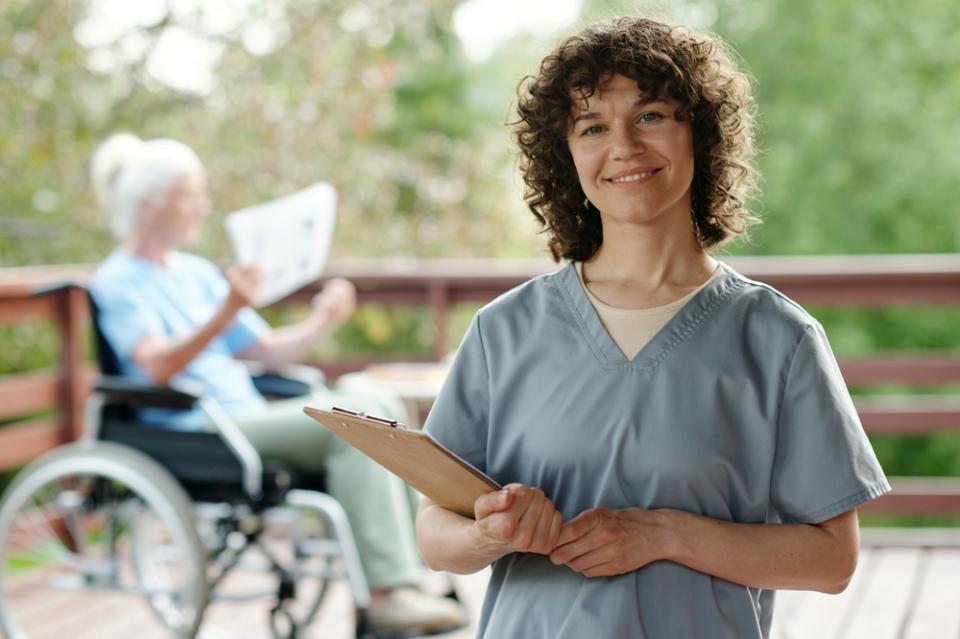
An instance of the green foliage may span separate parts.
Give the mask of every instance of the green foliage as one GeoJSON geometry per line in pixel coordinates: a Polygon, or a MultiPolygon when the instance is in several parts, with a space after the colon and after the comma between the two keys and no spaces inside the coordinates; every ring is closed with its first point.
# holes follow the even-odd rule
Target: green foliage
{"type": "Polygon", "coordinates": [[[759,166],[763,179],[763,192],[754,204],[765,222],[753,231],[753,242],[735,247],[735,252],[755,254],[842,254],[954,252],[960,249],[960,205],[955,194],[960,162],[955,143],[960,137],[956,106],[960,100],[960,3],[937,0],[859,2],[852,0],[825,2],[797,2],[790,0],[722,0],[640,4],[626,0],[586,0],[584,12],[590,19],[649,11],[672,16],[679,21],[716,32],[733,45],[753,78],[760,112],[759,166]]]}
{"type": "Polygon", "coordinates": [[[960,4],[940,0],[858,2],[799,3],[782,0],[744,3],[732,1],[720,4],[716,28],[732,38],[755,77],[762,122],[760,163],[765,180],[762,201],[765,224],[757,229],[751,253],[833,253],[954,252],[960,248],[960,210],[954,193],[960,162],[955,146],[960,130],[954,107],[960,94],[960,4]],[[755,14],[751,25],[736,26],[744,9],[755,14]]]}
{"type": "Polygon", "coordinates": [[[886,351],[949,351],[960,352],[960,342],[957,329],[960,324],[960,308],[900,307],[882,309],[812,308],[806,309],[822,323],[838,356],[854,356],[886,351]]]}
{"type": "Polygon", "coordinates": [[[960,434],[949,432],[922,436],[872,435],[870,438],[879,459],[886,472],[891,475],[954,476],[960,477],[960,434]]]}
{"type": "Polygon", "coordinates": [[[354,315],[349,322],[338,330],[335,342],[319,349],[316,355],[327,358],[346,357],[397,356],[404,357],[418,356],[430,358],[432,350],[433,321],[429,311],[417,308],[391,307],[380,305],[366,305],[354,315]]]}
{"type": "Polygon", "coordinates": [[[930,515],[881,515],[867,512],[859,515],[861,527],[937,527],[941,528],[952,527],[960,527],[960,516],[946,514],[930,515]]]}
{"type": "Polygon", "coordinates": [[[0,149],[4,157],[0,201],[4,230],[0,243],[0,266],[100,260],[112,246],[87,184],[88,160],[97,143],[116,130],[130,130],[144,137],[175,137],[195,147],[207,166],[216,209],[203,242],[195,249],[224,263],[230,260],[221,227],[223,213],[285,194],[321,179],[335,184],[341,197],[333,257],[384,255],[528,255],[536,242],[527,232],[503,233],[515,223],[500,193],[512,161],[502,124],[494,133],[468,97],[469,72],[449,23],[455,3],[412,3],[401,0],[309,2],[259,0],[231,29],[212,29],[200,2],[192,13],[167,8],[151,24],[135,25],[93,45],[84,34],[98,1],[52,0],[42,3],[7,3],[0,11],[0,110],[9,115],[0,124],[0,149]],[[171,30],[184,30],[221,49],[208,93],[180,92],[157,79],[151,54],[171,30]],[[251,36],[266,29],[275,43],[265,49],[250,45],[251,36]],[[469,246],[448,241],[450,237],[470,238],[469,246]]]}
{"type": "Polygon", "coordinates": [[[60,344],[56,326],[49,322],[33,322],[8,326],[0,326],[0,344],[3,350],[3,356],[0,360],[0,375],[11,374],[56,366],[59,360],[59,350],[60,344]]]}

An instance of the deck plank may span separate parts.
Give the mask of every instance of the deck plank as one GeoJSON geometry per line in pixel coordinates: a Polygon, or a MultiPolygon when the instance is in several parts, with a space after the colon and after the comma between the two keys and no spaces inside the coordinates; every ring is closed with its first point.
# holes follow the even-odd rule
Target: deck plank
{"type": "Polygon", "coordinates": [[[874,549],[864,549],[861,553],[861,563],[846,591],[838,596],[808,591],[779,591],[777,596],[772,633],[773,637],[781,639],[800,639],[810,637],[821,637],[826,639],[841,636],[842,630],[852,610],[856,609],[873,580],[882,578],[876,574],[881,570],[883,561],[882,553],[874,549]]]}
{"type": "Polygon", "coordinates": [[[883,562],[877,573],[877,577],[871,581],[862,601],[850,617],[842,636],[846,639],[895,639],[906,615],[911,593],[917,578],[922,552],[918,549],[886,548],[875,551],[882,553],[883,562]]]}
{"type": "Polygon", "coordinates": [[[960,639],[960,549],[931,549],[928,554],[928,568],[908,624],[903,634],[903,639],[929,639],[935,637],[943,637],[951,639],[960,639]]]}
{"type": "MultiPolygon", "coordinates": [[[[778,592],[772,639],[840,638],[845,639],[924,639],[939,638],[960,639],[960,547],[903,547],[863,548],[860,565],[849,588],[839,596],[812,592],[788,591],[778,592]]],[[[35,639],[126,639],[134,635],[141,639],[161,639],[166,634],[158,628],[146,603],[129,597],[108,597],[78,593],[56,593],[52,602],[48,591],[46,600],[31,610],[43,620],[43,627],[35,639]]],[[[269,639],[267,616],[270,601],[264,599],[248,603],[216,602],[208,607],[199,639],[269,639]]],[[[352,639],[353,619],[350,591],[345,582],[339,581],[332,586],[315,623],[303,635],[303,639],[352,639]]],[[[453,577],[471,616],[471,627],[445,635],[442,639],[471,639],[474,635],[489,571],[477,575],[453,577]]],[[[249,574],[237,573],[223,584],[227,591],[267,582],[261,577],[253,581],[249,574]]],[[[446,583],[436,575],[430,587],[437,590],[446,583]]]]}

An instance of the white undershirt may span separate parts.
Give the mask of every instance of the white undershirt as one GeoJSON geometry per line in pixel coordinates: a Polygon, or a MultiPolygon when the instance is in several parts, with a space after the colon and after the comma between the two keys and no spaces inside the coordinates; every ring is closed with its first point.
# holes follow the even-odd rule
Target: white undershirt
{"type": "Polygon", "coordinates": [[[602,323],[613,340],[628,359],[632,359],[681,309],[684,305],[721,272],[719,265],[710,278],[695,290],[679,299],[662,306],[643,309],[628,309],[611,306],[603,302],[592,293],[583,281],[582,263],[576,262],[575,267],[584,290],[597,312],[602,323]]]}

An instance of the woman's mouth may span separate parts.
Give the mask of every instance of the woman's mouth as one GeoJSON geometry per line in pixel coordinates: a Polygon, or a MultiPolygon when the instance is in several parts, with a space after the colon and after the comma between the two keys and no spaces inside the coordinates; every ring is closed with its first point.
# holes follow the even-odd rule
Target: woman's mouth
{"type": "Polygon", "coordinates": [[[641,169],[624,172],[607,179],[608,182],[617,185],[627,185],[643,181],[650,178],[661,170],[658,168],[645,169],[641,169]]]}

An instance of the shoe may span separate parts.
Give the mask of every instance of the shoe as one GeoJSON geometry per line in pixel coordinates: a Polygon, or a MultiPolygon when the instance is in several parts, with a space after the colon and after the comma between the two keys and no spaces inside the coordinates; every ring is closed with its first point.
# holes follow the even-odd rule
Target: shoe
{"type": "Polygon", "coordinates": [[[464,614],[461,605],[449,598],[432,596],[414,587],[404,587],[394,589],[384,597],[373,602],[368,610],[368,618],[372,627],[376,630],[394,632],[418,631],[427,632],[436,632],[458,628],[464,624],[464,614]]]}

